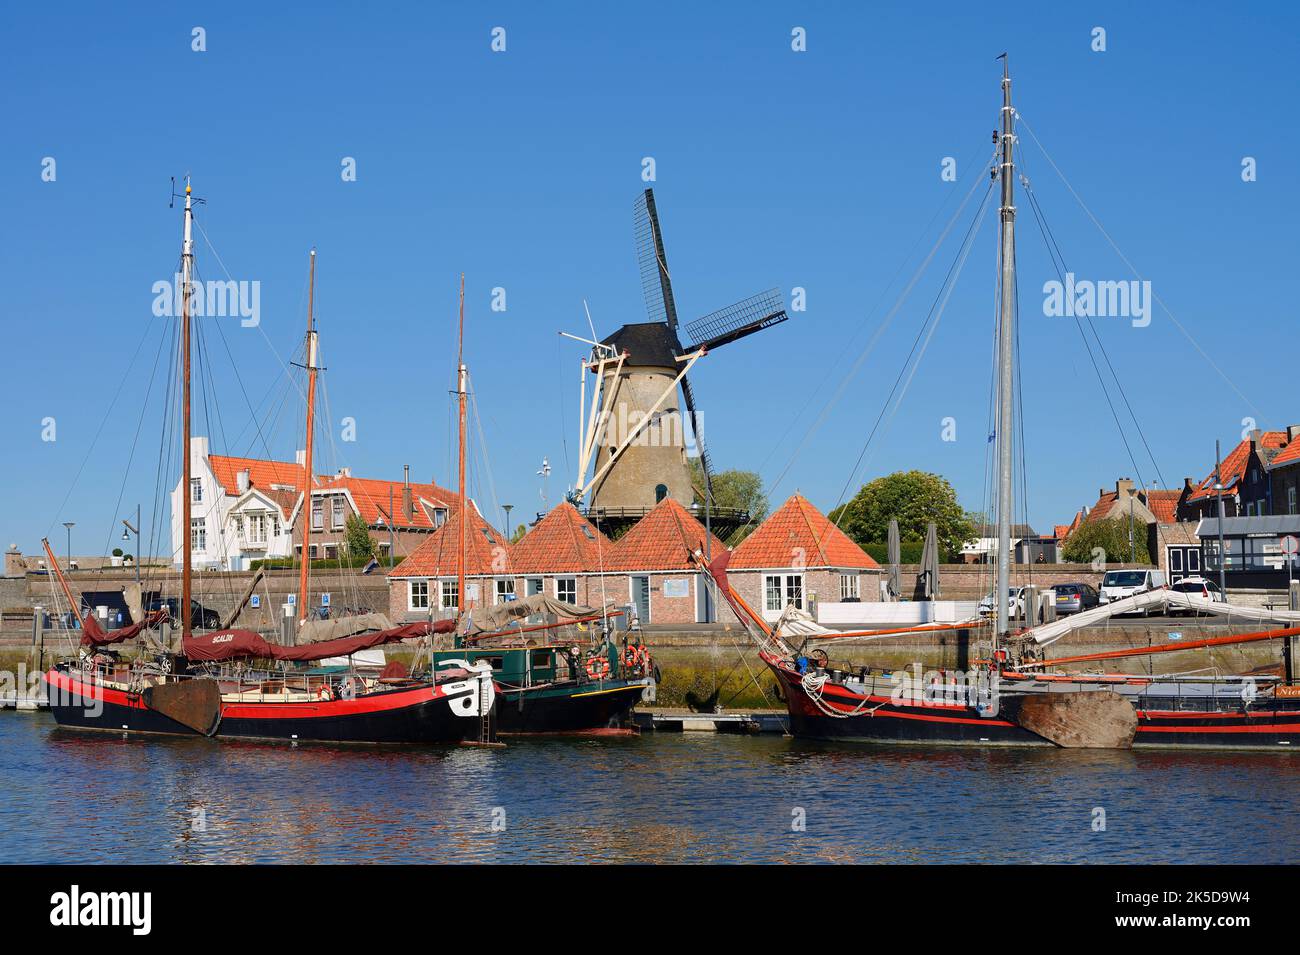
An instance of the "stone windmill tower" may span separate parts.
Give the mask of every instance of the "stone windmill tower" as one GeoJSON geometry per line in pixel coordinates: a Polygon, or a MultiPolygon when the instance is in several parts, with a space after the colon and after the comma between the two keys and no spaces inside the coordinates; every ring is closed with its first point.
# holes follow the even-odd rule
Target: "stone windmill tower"
{"type": "MultiPolygon", "coordinates": [[[[687,325],[683,342],[653,190],[647,188],[634,206],[635,230],[642,285],[649,321],[624,325],[594,346],[592,356],[584,363],[595,375],[589,415],[584,422],[583,442],[575,499],[590,493],[587,515],[613,533],[641,517],[667,496],[690,508],[696,498],[686,449],[688,429],[699,455],[705,478],[704,496],[711,496],[712,469],[687,371],[704,354],[788,319],[779,290],[762,292],[687,325]]],[[[715,531],[723,535],[748,520],[748,514],[710,509],[715,531]]]]}

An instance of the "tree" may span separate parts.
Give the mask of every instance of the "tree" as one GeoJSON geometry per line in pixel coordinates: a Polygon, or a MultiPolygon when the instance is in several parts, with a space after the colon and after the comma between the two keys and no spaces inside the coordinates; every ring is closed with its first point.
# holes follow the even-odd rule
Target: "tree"
{"type": "Polygon", "coordinates": [[[1152,563],[1147,541],[1147,525],[1141,521],[1135,521],[1132,526],[1132,544],[1130,548],[1130,522],[1126,517],[1083,522],[1067,539],[1063,551],[1064,560],[1071,563],[1091,563],[1098,558],[1104,563],[1129,563],[1131,551],[1134,562],[1148,564],[1152,563]]]}
{"type": "MultiPolygon", "coordinates": [[[[750,523],[738,529],[725,543],[734,547],[765,519],[768,513],[769,501],[764,491],[761,477],[755,472],[735,469],[731,469],[712,475],[712,506],[720,508],[730,508],[749,512],[750,523]]],[[[702,509],[705,505],[706,483],[703,468],[698,457],[689,458],[694,494],[694,500],[702,509]]]]}
{"type": "Polygon", "coordinates": [[[864,485],[848,503],[831,511],[828,517],[860,545],[887,543],[889,521],[895,518],[898,522],[901,541],[925,540],[928,523],[935,522],[942,559],[957,554],[963,545],[975,539],[975,524],[958,502],[955,491],[947,480],[935,474],[915,470],[891,474],[864,485]]]}
{"type": "Polygon", "coordinates": [[[528,533],[529,529],[527,523],[521,523],[515,527],[511,534],[510,541],[511,544],[517,543],[528,533]]]}
{"type": "Polygon", "coordinates": [[[344,543],[346,552],[350,558],[369,558],[375,555],[375,545],[370,536],[369,529],[364,520],[358,514],[350,514],[347,518],[345,525],[345,539],[344,543]]]}

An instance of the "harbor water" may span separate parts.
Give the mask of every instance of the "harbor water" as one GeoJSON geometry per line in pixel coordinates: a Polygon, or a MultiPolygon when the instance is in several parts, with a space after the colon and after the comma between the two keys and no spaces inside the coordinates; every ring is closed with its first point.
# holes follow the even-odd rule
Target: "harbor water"
{"type": "Polygon", "coordinates": [[[7,863],[257,863],[458,862],[1277,863],[1294,862],[1300,846],[1300,754],[1200,752],[1179,753],[1000,749],[956,750],[808,744],[777,736],[654,733],[624,738],[513,740],[505,749],[302,746],[100,736],[59,729],[47,713],[0,713],[0,778],[7,790],[0,808],[0,861],[7,863]]]}

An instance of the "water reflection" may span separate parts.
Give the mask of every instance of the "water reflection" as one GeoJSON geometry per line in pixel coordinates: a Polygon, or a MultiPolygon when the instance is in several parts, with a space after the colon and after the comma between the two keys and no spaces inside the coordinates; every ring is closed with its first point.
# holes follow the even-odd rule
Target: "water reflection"
{"type": "Polygon", "coordinates": [[[515,740],[506,750],[351,747],[108,737],[58,730],[47,715],[0,714],[0,775],[8,787],[0,809],[1,860],[7,862],[656,862],[1284,862],[1300,847],[1295,811],[1300,759],[1283,754],[1184,753],[830,746],[774,738],[684,734],[634,738],[515,740]],[[1105,809],[1106,829],[1093,831],[1094,808],[1105,809]]]}

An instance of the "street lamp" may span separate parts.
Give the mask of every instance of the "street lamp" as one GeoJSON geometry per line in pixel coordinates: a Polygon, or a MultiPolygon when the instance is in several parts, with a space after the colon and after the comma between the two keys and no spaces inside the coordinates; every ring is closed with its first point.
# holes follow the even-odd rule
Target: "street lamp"
{"type": "Polygon", "coordinates": [[[137,505],[137,518],[134,526],[127,519],[121,519],[124,526],[122,540],[129,542],[131,533],[136,534],[136,546],[133,559],[137,587],[140,583],[140,543],[141,512],[140,505],[137,505]]]}
{"type": "Polygon", "coordinates": [[[70,574],[72,569],[71,552],[71,529],[75,526],[75,522],[69,521],[62,524],[67,529],[67,567],[70,574]]]}
{"type": "Polygon", "coordinates": [[[505,529],[507,541],[512,540],[512,529],[510,523],[510,513],[514,505],[510,504],[503,504],[502,506],[505,513],[505,529]]]}

